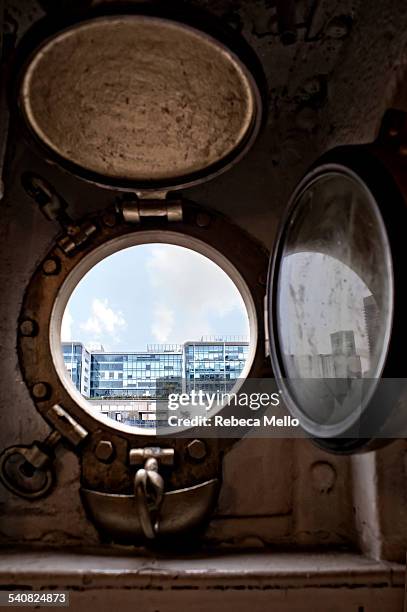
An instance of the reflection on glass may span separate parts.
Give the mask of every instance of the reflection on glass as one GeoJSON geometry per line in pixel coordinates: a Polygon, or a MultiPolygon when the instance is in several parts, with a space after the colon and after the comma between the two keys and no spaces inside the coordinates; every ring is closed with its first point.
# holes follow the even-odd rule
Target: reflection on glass
{"type": "Polygon", "coordinates": [[[392,287],[392,269],[385,231],[376,206],[362,184],[351,177],[333,172],[316,180],[301,195],[290,222],[283,249],[281,267],[279,272],[277,309],[279,342],[283,367],[299,406],[313,419],[320,423],[334,424],[350,415],[372,389],[374,379],[380,376],[386,351],[391,319],[392,287]]]}

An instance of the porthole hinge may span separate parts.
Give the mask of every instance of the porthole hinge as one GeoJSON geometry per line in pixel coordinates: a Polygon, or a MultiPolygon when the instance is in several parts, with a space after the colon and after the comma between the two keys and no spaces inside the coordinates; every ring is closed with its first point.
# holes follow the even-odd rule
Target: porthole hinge
{"type": "Polygon", "coordinates": [[[86,221],[80,225],[75,224],[67,212],[68,204],[55,190],[52,186],[40,176],[30,173],[25,173],[22,178],[22,183],[26,192],[38,205],[40,210],[47,219],[57,221],[66,234],[58,241],[58,244],[65,254],[70,255],[79,247],[85,243],[97,230],[96,226],[90,221],[86,221]]]}
{"type": "Polygon", "coordinates": [[[169,222],[181,222],[183,218],[182,200],[175,200],[171,201],[160,199],[142,199],[140,200],[125,201],[119,204],[120,211],[125,221],[129,223],[141,223],[144,218],[155,218],[160,217],[164,218],[169,222]]]}

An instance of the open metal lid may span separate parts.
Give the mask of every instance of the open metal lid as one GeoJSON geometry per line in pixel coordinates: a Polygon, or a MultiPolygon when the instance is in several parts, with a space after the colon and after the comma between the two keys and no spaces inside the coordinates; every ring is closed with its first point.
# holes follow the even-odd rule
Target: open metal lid
{"type": "Polygon", "coordinates": [[[185,186],[199,182],[223,171],[238,160],[252,144],[258,132],[261,116],[261,97],[252,74],[235,53],[207,33],[173,20],[154,16],[122,15],[96,17],[82,21],[54,34],[33,51],[25,65],[19,92],[19,104],[28,127],[35,138],[60,165],[83,178],[111,187],[154,189],[185,186]]]}

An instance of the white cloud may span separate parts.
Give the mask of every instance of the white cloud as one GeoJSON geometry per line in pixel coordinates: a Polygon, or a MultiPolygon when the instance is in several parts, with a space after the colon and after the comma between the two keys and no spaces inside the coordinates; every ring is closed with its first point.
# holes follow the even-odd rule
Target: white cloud
{"type": "Polygon", "coordinates": [[[110,335],[112,337],[116,337],[118,332],[126,328],[127,324],[121,311],[115,311],[110,307],[107,299],[102,300],[98,298],[92,299],[91,314],[87,320],[79,326],[82,331],[86,332],[92,336],[92,342],[97,342],[97,340],[106,334],[110,335]]]}
{"type": "Polygon", "coordinates": [[[158,342],[163,343],[168,341],[170,335],[173,330],[174,326],[174,312],[163,304],[157,304],[154,308],[153,312],[154,320],[151,329],[153,335],[158,342]]]}
{"type": "Polygon", "coordinates": [[[61,328],[61,342],[72,342],[72,334],[73,318],[69,309],[70,308],[66,308],[63,316],[61,328]]]}
{"type": "Polygon", "coordinates": [[[224,335],[236,332],[232,329],[228,329],[227,324],[228,315],[236,309],[241,312],[245,312],[245,307],[241,296],[233,282],[220,267],[200,254],[188,249],[166,245],[160,245],[153,248],[148,264],[150,275],[150,282],[155,294],[152,325],[150,329],[159,342],[180,342],[199,339],[203,335],[215,334],[210,320],[215,317],[224,319],[224,335]]]}

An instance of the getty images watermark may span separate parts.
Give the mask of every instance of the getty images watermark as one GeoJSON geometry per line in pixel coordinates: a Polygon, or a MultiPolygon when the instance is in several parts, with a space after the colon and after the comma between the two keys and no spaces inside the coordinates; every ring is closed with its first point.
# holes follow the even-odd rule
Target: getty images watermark
{"type": "Polygon", "coordinates": [[[274,414],[264,414],[260,417],[241,415],[245,408],[255,412],[261,409],[279,408],[281,401],[280,392],[266,393],[232,393],[218,391],[210,393],[200,390],[192,390],[187,393],[171,393],[168,397],[168,408],[171,412],[180,410],[181,416],[177,414],[168,416],[168,426],[175,427],[299,427],[299,420],[287,415],[279,417],[274,414]],[[235,407],[240,416],[233,415],[225,416],[216,413],[226,405],[230,408],[235,407]]]}

